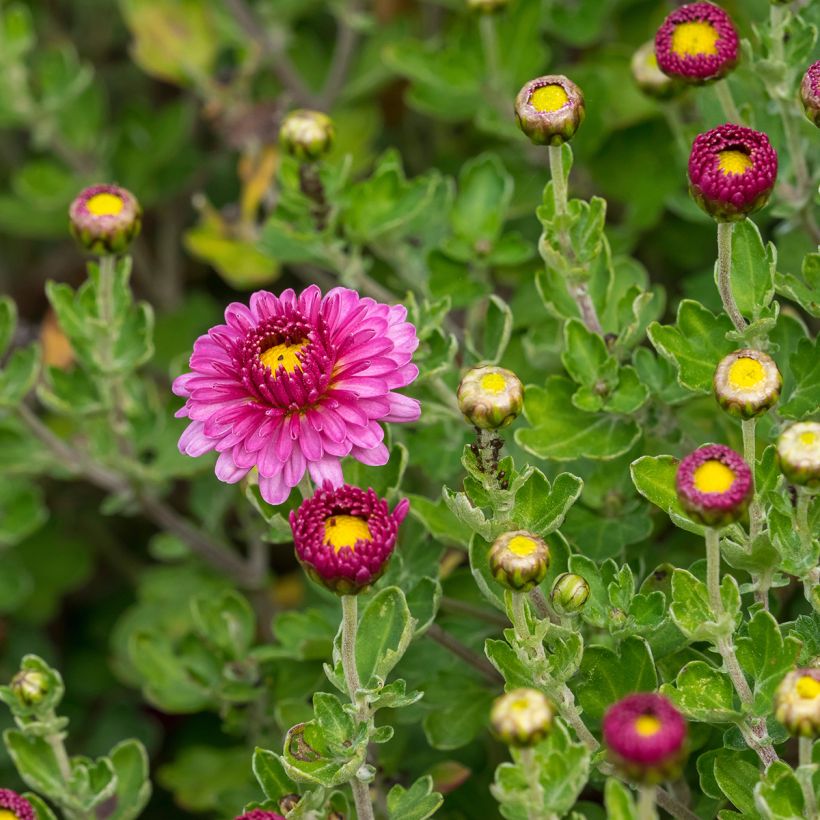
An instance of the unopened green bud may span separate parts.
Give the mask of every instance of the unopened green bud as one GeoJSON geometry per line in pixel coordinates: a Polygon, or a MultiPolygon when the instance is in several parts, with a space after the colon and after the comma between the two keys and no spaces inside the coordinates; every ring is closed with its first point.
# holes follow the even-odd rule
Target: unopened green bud
{"type": "Polygon", "coordinates": [[[127,190],[116,185],[102,184],[84,189],[72,202],[69,209],[70,230],[77,242],[87,251],[97,254],[111,254],[125,251],[133,239],[140,233],[142,210],[134,195],[127,190]]]}
{"type": "Polygon", "coordinates": [[[755,417],[765,412],[777,402],[782,385],[782,378],[776,363],[768,354],[752,349],[743,349],[732,353],[722,359],[717,366],[713,380],[713,386],[716,398],[721,407],[732,416],[748,419],[755,417]]]}
{"type": "Polygon", "coordinates": [[[335,136],[335,130],[331,119],[323,112],[301,109],[292,112],[287,115],[280,129],[279,137],[281,145],[286,152],[301,162],[311,162],[317,160],[326,154],[332,146],[335,136]]]}
{"type": "Polygon", "coordinates": [[[791,425],[779,436],[776,447],[781,470],[790,483],[814,488],[820,486],[820,422],[806,421],[791,425]]]}
{"type": "Polygon", "coordinates": [[[511,590],[521,592],[530,590],[539,584],[546,576],[550,561],[549,548],[545,541],[535,534],[523,530],[504,533],[496,539],[489,551],[489,564],[492,575],[501,584],[511,590]]]}
{"type": "Polygon", "coordinates": [[[802,668],[793,670],[787,674],[776,691],[775,700],[775,716],[789,731],[792,735],[813,738],[820,738],[820,668],[802,668]]]}
{"type": "Polygon", "coordinates": [[[659,100],[669,99],[681,93],[686,87],[683,83],[661,71],[657,62],[654,39],[645,43],[634,52],[631,62],[631,72],[636,84],[644,94],[659,100]]]}
{"type": "Polygon", "coordinates": [[[585,605],[590,593],[589,583],[581,576],[573,573],[565,572],[556,578],[551,591],[551,604],[556,613],[563,616],[578,614],[585,605]]]}
{"type": "Polygon", "coordinates": [[[584,119],[585,108],[583,95],[579,87],[563,75],[548,75],[533,80],[524,85],[516,98],[515,105],[516,119],[520,128],[531,141],[538,145],[559,145],[571,139],[584,119]]]}
{"type": "Polygon", "coordinates": [[[34,706],[40,703],[48,692],[48,679],[43,673],[28,669],[23,669],[16,674],[11,682],[11,688],[14,693],[25,706],[34,706]]]}
{"type": "Polygon", "coordinates": [[[497,366],[474,367],[466,373],[459,386],[457,396],[459,408],[469,422],[480,429],[497,429],[508,425],[522,412],[524,399],[524,386],[513,372],[497,366]]]}
{"type": "Polygon", "coordinates": [[[542,692],[530,688],[519,688],[506,693],[495,700],[491,710],[490,721],[493,732],[500,740],[510,746],[519,747],[529,747],[537,744],[546,737],[552,726],[554,714],[553,708],[542,692]]]}

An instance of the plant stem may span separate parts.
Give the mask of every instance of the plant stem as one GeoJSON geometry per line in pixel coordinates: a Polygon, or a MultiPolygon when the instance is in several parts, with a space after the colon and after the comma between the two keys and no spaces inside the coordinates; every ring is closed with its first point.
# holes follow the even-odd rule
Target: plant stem
{"type": "Polygon", "coordinates": [[[738,109],[735,103],[728,80],[724,79],[714,83],[716,95],[720,103],[726,118],[729,123],[742,124],[742,120],[738,109]]]}
{"type": "Polygon", "coordinates": [[[479,655],[437,624],[433,623],[428,628],[425,634],[441,646],[447,649],[480,673],[487,681],[496,686],[504,683],[504,678],[487,659],[479,655]]]}
{"type": "Polygon", "coordinates": [[[494,91],[498,88],[499,69],[500,65],[497,34],[493,14],[481,14],[479,24],[480,34],[484,58],[488,86],[494,91]]]}
{"type": "Polygon", "coordinates": [[[531,636],[526,617],[525,606],[525,593],[519,592],[510,592],[507,596],[510,619],[513,625],[516,635],[521,642],[525,642],[529,640],[531,636]]]}
{"type": "Polygon", "coordinates": [[[804,796],[805,808],[805,817],[809,820],[814,820],[818,817],[817,806],[813,782],[814,767],[812,757],[813,738],[800,736],[799,741],[799,756],[797,774],[800,781],[804,796]]]}
{"type": "MultiPolygon", "coordinates": [[[[802,551],[807,555],[811,553],[812,545],[812,533],[809,526],[808,516],[812,495],[804,486],[797,486],[796,525],[802,551]]],[[[819,604],[815,601],[814,590],[820,582],[820,568],[814,566],[803,578],[805,598],[817,609],[819,604]]]]}
{"type": "Polygon", "coordinates": [[[657,816],[655,807],[656,797],[656,786],[644,784],[639,787],[638,816],[639,820],[656,820],[657,816]]]}
{"type": "Polygon", "coordinates": [[[567,188],[563,166],[562,146],[549,145],[548,147],[551,178],[553,183],[554,205],[557,216],[564,216],[567,212],[567,188]]]}
{"type": "Polygon", "coordinates": [[[683,158],[688,160],[690,150],[690,146],[686,136],[680,114],[680,109],[677,103],[673,102],[661,103],[661,108],[663,112],[669,128],[675,140],[676,145],[683,158]]]}
{"type": "Polygon", "coordinates": [[[561,699],[561,714],[573,728],[581,741],[593,753],[598,750],[600,744],[586,726],[576,705],[574,695],[567,685],[563,685],[560,691],[561,699]]]}
{"type": "MultiPolygon", "coordinates": [[[[361,688],[357,669],[355,652],[356,644],[356,633],[358,625],[358,601],[356,595],[341,595],[342,609],[342,635],[341,650],[343,671],[351,702],[356,708],[357,717],[360,722],[367,720],[367,706],[358,700],[357,691],[361,688]]],[[[373,809],[368,786],[354,776],[350,781],[359,820],[374,820],[373,809]]]]}
{"type": "Polygon", "coordinates": [[[463,601],[446,596],[442,596],[440,603],[441,609],[469,616],[493,625],[504,627],[508,625],[508,619],[496,610],[485,609],[463,601]]]}
{"type": "Polygon", "coordinates": [[[528,820],[543,820],[543,789],[540,782],[533,748],[521,748],[518,753],[520,765],[524,772],[529,787],[527,803],[527,812],[528,820]]]}
{"type": "Polygon", "coordinates": [[[737,306],[732,293],[731,276],[731,262],[732,236],[734,223],[728,222],[719,222],[717,226],[718,250],[718,287],[724,309],[729,316],[736,330],[741,333],[746,327],[746,323],[737,306]]]}
{"type": "MultiPolygon", "coordinates": [[[[749,507],[750,528],[749,533],[750,548],[761,531],[763,516],[756,485],[756,440],[755,436],[756,426],[756,418],[743,419],[741,423],[744,449],[744,459],[750,468],[752,477],[753,497],[749,507]]],[[[771,581],[771,573],[766,572],[756,575],[755,599],[762,605],[764,609],[768,610],[768,592],[771,581]]]]}

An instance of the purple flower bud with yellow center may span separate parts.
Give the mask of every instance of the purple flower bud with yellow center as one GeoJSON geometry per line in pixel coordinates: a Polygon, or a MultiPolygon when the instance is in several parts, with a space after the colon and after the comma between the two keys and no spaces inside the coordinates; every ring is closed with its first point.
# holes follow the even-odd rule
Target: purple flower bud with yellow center
{"type": "Polygon", "coordinates": [[[775,716],[788,730],[792,735],[813,738],[820,738],[820,669],[810,668],[798,668],[788,673],[782,681],[775,694],[775,716]]]}
{"type": "Polygon", "coordinates": [[[395,548],[399,526],[406,516],[409,506],[407,499],[401,500],[391,514],[385,500],[379,498],[372,489],[366,491],[354,486],[344,485],[335,489],[326,484],[289,515],[297,559],[312,579],[339,594],[356,594],[366,588],[381,576],[395,548]]]}
{"type": "Polygon", "coordinates": [[[631,60],[631,72],[636,84],[645,95],[661,100],[669,99],[679,94],[684,90],[685,86],[682,82],[667,75],[660,70],[655,53],[654,41],[647,41],[635,51],[631,60]]]}
{"type": "Polygon", "coordinates": [[[697,2],[682,6],[668,15],[655,36],[655,52],[660,70],[670,76],[691,84],[701,84],[722,78],[734,68],[739,58],[739,38],[732,20],[722,8],[707,2],[697,2]]]}
{"type": "Polygon", "coordinates": [[[554,582],[550,595],[552,607],[557,614],[564,616],[576,615],[582,610],[588,599],[590,592],[589,583],[581,576],[573,573],[566,572],[559,575],[554,582]]]}
{"type": "Polygon", "coordinates": [[[533,589],[546,577],[550,561],[550,552],[547,543],[537,535],[521,530],[504,533],[495,540],[489,551],[489,567],[494,578],[502,585],[511,590],[521,592],[533,589]]]}
{"type": "Polygon", "coordinates": [[[713,381],[713,386],[716,398],[721,407],[732,416],[748,419],[755,417],[767,411],[777,402],[782,386],[782,377],[776,363],[768,354],[753,349],[743,349],[732,353],[722,359],[716,369],[713,381]]]}
{"type": "Polygon", "coordinates": [[[687,754],[686,744],[687,728],[683,717],[668,699],[656,693],[637,693],[628,696],[610,706],[604,716],[602,727],[604,741],[613,764],[632,782],[652,784],[675,778],[679,775],[687,754]]]}
{"type": "Polygon", "coordinates": [[[84,189],[74,200],[69,207],[70,229],[76,241],[87,251],[97,254],[122,253],[139,233],[141,227],[142,211],[137,199],[127,190],[118,186],[109,184],[100,184],[84,189]]]}
{"type": "Polygon", "coordinates": [[[40,672],[30,669],[22,669],[13,678],[10,685],[12,691],[24,706],[35,706],[42,701],[48,691],[48,678],[40,672]]]}
{"type": "Polygon", "coordinates": [[[495,699],[491,709],[490,721],[493,732],[505,744],[516,747],[528,747],[536,745],[547,736],[552,726],[554,715],[553,707],[542,692],[529,688],[517,688],[495,699]]]}
{"type": "Polygon", "coordinates": [[[800,91],[801,99],[807,118],[816,126],[820,127],[820,59],[809,67],[804,76],[801,82],[800,91]]]}
{"type": "Polygon", "coordinates": [[[335,138],[335,131],[332,120],[324,113],[312,110],[300,109],[289,113],[285,118],[280,129],[279,136],[281,146],[289,154],[301,162],[312,162],[318,160],[328,152],[332,146],[335,138]]]}
{"type": "Polygon", "coordinates": [[[471,11],[483,14],[491,14],[501,11],[509,5],[510,0],[467,0],[467,6],[471,11]]]}
{"type": "Polygon", "coordinates": [[[690,193],[697,204],[719,222],[737,221],[762,208],[768,200],[776,181],[778,166],[777,155],[766,134],[746,127],[727,123],[699,135],[694,141],[689,158],[688,169],[690,193]]]}
{"type": "Polygon", "coordinates": [[[254,809],[251,811],[236,817],[235,820],[286,820],[283,816],[275,812],[259,809],[254,809]]]}
{"type": "Polygon", "coordinates": [[[684,509],[693,520],[710,527],[721,527],[737,521],[745,512],[753,492],[753,483],[750,469],[741,456],[725,445],[707,445],[696,450],[682,460],[676,473],[676,487],[679,500],[684,509]]]}
{"type": "Polygon", "coordinates": [[[31,804],[26,799],[9,789],[0,789],[0,820],[37,820],[37,816],[31,804]]]}
{"type": "Polygon", "coordinates": [[[474,367],[466,373],[458,387],[457,396],[459,408],[469,422],[482,429],[497,429],[509,425],[522,412],[524,399],[524,386],[512,371],[496,366],[474,367]]]}
{"type": "Polygon", "coordinates": [[[781,470],[790,483],[814,488],[820,486],[820,423],[812,420],[793,424],[780,434],[776,445],[778,458],[781,470]]]}
{"type": "Polygon", "coordinates": [[[583,95],[579,87],[563,75],[548,75],[532,80],[524,85],[516,98],[515,105],[516,119],[520,128],[533,143],[539,145],[559,145],[571,139],[584,119],[585,108],[583,95]]]}

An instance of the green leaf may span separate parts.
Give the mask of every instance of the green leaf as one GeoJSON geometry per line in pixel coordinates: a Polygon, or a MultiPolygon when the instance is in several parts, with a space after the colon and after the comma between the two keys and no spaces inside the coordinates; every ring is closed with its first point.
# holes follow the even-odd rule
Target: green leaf
{"type": "Polygon", "coordinates": [[[453,542],[464,547],[468,546],[471,533],[464,525],[448,508],[442,498],[434,502],[422,496],[411,494],[407,496],[410,501],[410,511],[434,537],[453,542]]]}
{"type": "Polygon", "coordinates": [[[774,295],[774,286],[773,279],[777,264],[777,252],[772,242],[764,246],[759,230],[753,220],[745,219],[734,224],[732,236],[731,261],[731,286],[738,309],[748,319],[758,319],[762,310],[768,306],[774,295]]]}
{"type": "Polygon", "coordinates": [[[775,273],[775,286],[778,292],[800,305],[811,315],[820,318],[820,266],[820,253],[814,252],[806,255],[803,261],[801,275],[775,273]]]}
{"type": "Polygon", "coordinates": [[[614,357],[609,354],[605,343],[600,334],[592,332],[578,319],[571,319],[564,325],[564,351],[561,356],[564,366],[569,374],[578,384],[589,387],[599,387],[603,393],[617,385],[618,364],[614,357]]]}
{"type": "Polygon", "coordinates": [[[685,299],[679,305],[675,325],[661,325],[654,321],[647,330],[648,337],[658,352],[676,367],[679,385],[695,392],[706,393],[711,391],[714,372],[720,360],[734,350],[734,343],[726,339],[726,334],[732,330],[731,320],[724,313],[716,316],[696,301],[685,299]]]}
{"type": "Polygon", "coordinates": [[[14,336],[17,322],[17,310],[15,302],[9,296],[2,296],[0,299],[0,360],[4,356],[14,336]]]}
{"type": "Polygon", "coordinates": [[[227,590],[220,595],[214,596],[209,594],[196,597],[191,603],[192,613],[195,626],[202,637],[216,645],[230,658],[236,660],[244,658],[250,648],[255,636],[255,618],[253,610],[245,598],[233,590],[227,590]]]}
{"type": "Polygon", "coordinates": [[[121,742],[113,748],[109,756],[116,776],[116,807],[113,812],[106,816],[112,820],[132,820],[139,817],[150,798],[152,790],[149,774],[149,763],[146,751],[142,743],[137,740],[132,739],[121,742]]]}
{"type": "Polygon", "coordinates": [[[668,697],[681,711],[684,715],[693,720],[710,723],[720,723],[735,722],[742,716],[735,706],[735,690],[729,677],[703,661],[696,660],[689,663],[681,669],[674,684],[662,684],[659,691],[668,697]]]}
{"type": "Polygon", "coordinates": [[[513,325],[513,316],[509,305],[496,295],[491,294],[488,299],[486,312],[483,323],[483,338],[482,347],[484,360],[491,364],[499,364],[506,350],[511,336],[513,325]]]}
{"type": "Polygon", "coordinates": [[[253,772],[266,797],[276,802],[286,795],[297,792],[295,783],[287,776],[279,756],[268,750],[257,747],[254,752],[252,763],[253,772]]]}
{"type": "Polygon", "coordinates": [[[578,498],[583,487],[583,480],[570,473],[560,473],[551,484],[540,470],[535,468],[516,493],[513,511],[513,520],[518,528],[531,531],[543,537],[560,528],[568,511],[578,498]]]}
{"type": "Polygon", "coordinates": [[[19,404],[35,385],[40,371],[41,355],[39,345],[34,344],[15,350],[0,373],[0,406],[13,406],[19,404]]]}
{"type": "Polygon", "coordinates": [[[482,244],[491,245],[500,235],[506,211],[512,196],[514,187],[513,179],[495,154],[486,153],[472,159],[464,164],[459,174],[458,192],[450,214],[451,225],[455,233],[472,244],[474,252],[481,253],[482,244]]]}
{"type": "Polygon", "coordinates": [[[405,652],[413,636],[415,622],[410,613],[403,591],[397,587],[386,587],[378,592],[369,602],[362,615],[358,626],[356,646],[356,663],[361,683],[366,686],[374,676],[384,681],[405,652]]]}
{"type": "Polygon", "coordinates": [[[744,760],[740,753],[721,748],[717,753],[714,760],[713,768],[715,780],[723,793],[744,816],[755,818],[760,816],[756,809],[753,794],[754,788],[760,780],[760,768],[744,760]]]}
{"type": "Polygon", "coordinates": [[[813,342],[805,337],[799,343],[795,352],[789,359],[789,365],[794,381],[794,385],[788,396],[779,405],[778,412],[788,418],[799,419],[815,413],[820,405],[820,351],[817,338],[813,342]]]}
{"type": "Polygon", "coordinates": [[[18,478],[14,481],[0,481],[0,545],[15,545],[41,528],[48,518],[49,514],[42,488],[24,478],[18,478]]]}
{"type": "Polygon", "coordinates": [[[361,743],[343,748],[331,748],[322,730],[314,720],[306,723],[298,724],[290,729],[285,740],[282,762],[287,775],[298,782],[314,783],[327,788],[338,786],[349,781],[366,761],[367,746],[366,739],[361,743]]]}
{"type": "Polygon", "coordinates": [[[337,754],[343,753],[346,746],[350,746],[356,729],[355,722],[351,715],[346,712],[338,698],[332,694],[320,692],[315,692],[313,696],[313,703],[317,726],[321,731],[325,742],[332,753],[337,754]]]}
{"type": "Polygon", "coordinates": [[[706,584],[699,580],[687,570],[675,569],[672,578],[672,599],[670,611],[676,625],[690,641],[709,640],[713,641],[719,636],[731,633],[740,617],[740,595],[737,582],[732,575],[725,575],[721,584],[720,593],[724,611],[719,621],[715,621],[715,616],[710,603],[706,584]]]}
{"type": "Polygon", "coordinates": [[[769,820],[803,820],[806,816],[804,798],[800,783],[792,769],[785,763],[778,760],[770,765],[762,781],[755,786],[754,792],[755,804],[760,812],[769,820]]]}
{"type": "Polygon", "coordinates": [[[634,420],[607,415],[580,412],[572,406],[571,397],[575,389],[572,381],[560,376],[550,376],[544,388],[530,386],[526,389],[524,414],[532,427],[516,430],[515,440],[526,451],[544,459],[571,460],[583,457],[606,460],[614,458],[630,449],[640,435],[640,429],[634,420]]]}
{"type": "Polygon", "coordinates": [[[477,682],[475,674],[454,666],[450,669],[443,670],[433,678],[430,687],[426,690],[423,703],[426,711],[422,725],[428,742],[434,749],[449,750],[463,747],[486,729],[489,712],[495,693],[487,689],[485,684],[477,682]]]}
{"type": "Polygon", "coordinates": [[[4,732],[3,737],[6,748],[22,780],[30,788],[54,801],[59,803],[66,790],[55,753],[43,737],[23,733],[17,730],[9,729],[4,732]]]}
{"type": "Polygon", "coordinates": [[[686,515],[678,499],[675,481],[679,460],[669,455],[660,456],[643,456],[631,463],[630,470],[632,480],[638,492],[651,502],[669,514],[674,523],[685,530],[701,535],[705,532],[703,526],[695,523],[686,515]]]}
{"type": "Polygon", "coordinates": [[[433,778],[428,775],[418,779],[408,790],[399,784],[392,787],[387,795],[388,819],[393,820],[425,820],[433,815],[443,803],[442,795],[433,791],[433,778]]]}
{"type": "Polygon", "coordinates": [[[608,820],[639,820],[634,800],[628,788],[615,778],[608,778],[605,785],[604,794],[604,803],[606,808],[608,820]]]}

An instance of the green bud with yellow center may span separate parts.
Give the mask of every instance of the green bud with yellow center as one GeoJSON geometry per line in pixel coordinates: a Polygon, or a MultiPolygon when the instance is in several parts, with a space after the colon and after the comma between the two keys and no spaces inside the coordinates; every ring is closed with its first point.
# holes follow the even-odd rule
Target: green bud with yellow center
{"type": "Polygon", "coordinates": [[[510,746],[519,747],[530,747],[536,745],[547,736],[552,726],[554,715],[554,709],[542,692],[530,688],[519,688],[506,693],[495,700],[491,709],[490,721],[493,732],[500,740],[510,746]]]}
{"type": "Polygon", "coordinates": [[[24,706],[35,706],[42,702],[48,691],[48,679],[45,674],[31,669],[22,669],[13,678],[10,685],[12,691],[24,706]]]}
{"type": "Polygon", "coordinates": [[[650,97],[660,100],[666,100],[677,96],[687,87],[675,78],[669,76],[660,70],[655,52],[654,39],[645,43],[634,52],[630,65],[632,75],[636,84],[643,93],[650,97]]]}
{"type": "Polygon", "coordinates": [[[583,94],[577,85],[563,75],[548,75],[533,80],[525,84],[517,96],[515,102],[515,111],[517,123],[526,136],[537,145],[559,145],[572,139],[585,116],[585,107],[583,94]]]}
{"type": "Polygon", "coordinates": [[[813,738],[820,738],[820,669],[812,668],[799,668],[788,672],[775,693],[775,716],[788,730],[792,735],[813,738]]]}
{"type": "Polygon", "coordinates": [[[814,488],[820,486],[820,423],[815,421],[805,421],[791,425],[779,436],[776,447],[781,470],[790,483],[814,488]]]}
{"type": "Polygon", "coordinates": [[[281,146],[290,155],[301,162],[312,162],[319,159],[329,152],[335,139],[335,131],[332,120],[325,113],[304,109],[300,109],[289,113],[285,118],[280,129],[279,136],[281,146]]]}
{"type": "Polygon", "coordinates": [[[782,385],[782,377],[778,368],[772,357],[765,353],[751,349],[742,349],[725,356],[719,363],[714,374],[713,385],[715,396],[721,407],[732,416],[748,419],[755,417],[767,411],[778,401],[782,385]]]}
{"type": "Polygon", "coordinates": [[[512,423],[522,411],[524,399],[524,388],[522,383],[512,371],[496,366],[474,367],[466,373],[458,387],[457,396],[459,408],[469,422],[480,429],[499,429],[512,423]]]}
{"type": "Polygon", "coordinates": [[[577,615],[584,607],[589,597],[590,589],[588,582],[581,576],[573,573],[566,572],[558,576],[553,585],[550,595],[552,607],[556,613],[562,616],[568,616],[577,615]]]}
{"type": "Polygon", "coordinates": [[[541,537],[526,531],[520,530],[505,533],[499,536],[492,545],[489,552],[489,564],[492,575],[501,585],[513,591],[522,592],[535,588],[546,576],[550,561],[550,552],[547,544],[541,537]]]}

